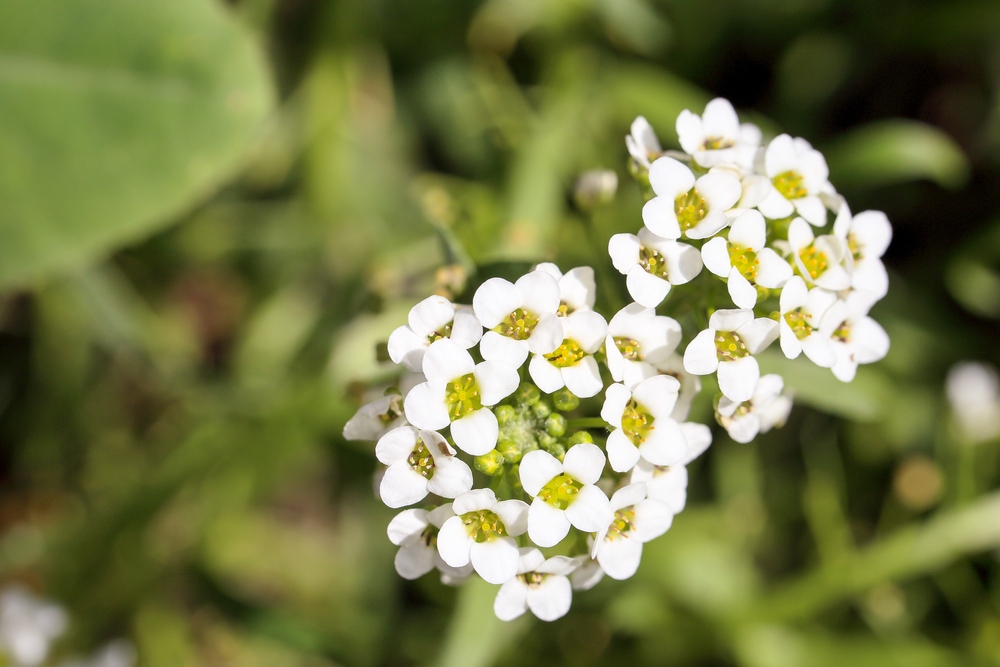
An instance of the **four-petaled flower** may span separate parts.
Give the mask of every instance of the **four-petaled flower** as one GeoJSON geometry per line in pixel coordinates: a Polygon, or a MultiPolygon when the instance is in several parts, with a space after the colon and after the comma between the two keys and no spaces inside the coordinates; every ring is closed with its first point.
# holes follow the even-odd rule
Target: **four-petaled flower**
{"type": "Polygon", "coordinates": [[[513,538],[524,533],[527,527],[527,504],[518,500],[498,501],[493,491],[489,489],[476,489],[461,495],[452,502],[452,509],[456,516],[448,518],[441,527],[437,540],[439,553],[444,562],[455,568],[462,568],[471,562],[474,569],[486,582],[502,585],[517,573],[519,557],[518,546],[513,538]]]}
{"type": "Polygon", "coordinates": [[[516,575],[501,586],[494,601],[494,612],[499,619],[505,621],[513,620],[529,610],[539,619],[545,621],[553,621],[565,615],[569,610],[572,600],[572,588],[568,575],[579,567],[581,561],[564,556],[555,556],[546,560],[538,549],[529,547],[520,548],[519,564],[516,575]]]}
{"type": "Polygon", "coordinates": [[[604,387],[599,368],[593,355],[602,347],[607,334],[607,324],[601,315],[593,311],[575,311],[562,319],[564,330],[564,338],[561,345],[547,355],[534,354],[529,364],[529,373],[538,388],[547,393],[551,393],[565,386],[575,395],[582,398],[594,396],[604,387]]]}
{"type": "Polygon", "coordinates": [[[430,344],[444,338],[448,338],[464,349],[468,349],[479,343],[483,329],[471,308],[467,306],[456,306],[442,296],[433,295],[416,304],[409,312],[408,324],[397,328],[390,336],[387,344],[389,356],[395,363],[403,365],[413,371],[421,371],[424,352],[430,344]]]}
{"type": "Polygon", "coordinates": [[[631,388],[643,380],[658,374],[661,367],[669,367],[681,338],[681,328],[677,320],[664,316],[658,316],[652,308],[648,308],[633,302],[618,312],[608,323],[608,334],[605,345],[608,368],[613,379],[631,388]]]}
{"type": "Polygon", "coordinates": [[[655,465],[673,465],[686,458],[688,447],[684,434],[679,424],[671,418],[680,387],[679,380],[667,375],[657,375],[641,382],[631,391],[622,384],[613,384],[607,389],[601,417],[614,428],[607,441],[608,460],[613,470],[620,473],[628,472],[642,458],[655,465]]]}
{"type": "Polygon", "coordinates": [[[641,559],[643,544],[665,533],[671,526],[674,513],[665,502],[647,498],[647,489],[645,483],[639,482],[622,488],[615,492],[610,502],[614,517],[595,536],[592,554],[609,577],[620,580],[630,578],[637,570],[641,559]]]}
{"type": "Polygon", "coordinates": [[[753,209],[740,215],[731,225],[727,239],[716,237],[706,242],[701,251],[704,264],[712,273],[727,279],[729,294],[737,307],[751,309],[756,305],[758,296],[757,285],[766,288],[781,288],[792,275],[792,268],[774,249],[765,247],[766,237],[766,223],[762,215],[753,209]]]}
{"type": "Polygon", "coordinates": [[[739,403],[732,401],[724,396],[720,398],[717,408],[717,419],[735,442],[748,443],[761,433],[765,433],[774,427],[784,424],[790,412],[792,405],[791,397],[783,393],[783,380],[780,375],[770,374],[761,377],[753,395],[749,400],[739,403]]]}
{"type": "Polygon", "coordinates": [[[473,310],[486,330],[480,342],[480,351],[484,359],[503,361],[519,368],[527,358],[528,353],[545,354],[552,352],[563,339],[562,325],[558,317],[561,300],[559,283],[552,275],[544,271],[537,270],[524,275],[513,284],[501,278],[490,278],[479,287],[473,297],[473,310]]]}
{"type": "Polygon", "coordinates": [[[759,377],[759,366],[753,355],[764,349],[778,337],[778,323],[768,318],[755,318],[752,309],[724,309],[715,311],[711,316],[708,329],[702,331],[689,344],[684,353],[684,366],[688,372],[698,375],[706,375],[717,371],[720,391],[731,400],[741,402],[750,399],[756,388],[759,377]]]}
{"type": "Polygon", "coordinates": [[[824,157],[804,139],[782,134],[772,140],[768,145],[763,156],[763,171],[771,183],[770,193],[757,207],[769,219],[785,218],[797,213],[812,225],[821,226],[826,225],[826,207],[820,195],[833,195],[834,191],[828,180],[829,171],[824,157]]]}
{"type": "Polygon", "coordinates": [[[683,110],[677,118],[676,129],[680,145],[686,153],[690,154],[696,163],[704,168],[727,164],[735,165],[745,169],[750,169],[761,140],[761,131],[757,126],[749,123],[740,124],[736,111],[728,100],[716,97],[707,104],[703,114],[699,116],[688,110],[683,110]]]}
{"type": "Polygon", "coordinates": [[[393,544],[400,547],[394,559],[394,565],[398,574],[405,579],[411,580],[416,579],[436,568],[446,577],[453,581],[462,580],[473,572],[471,562],[460,568],[452,567],[443,561],[438,552],[437,541],[440,529],[447,519],[454,516],[452,504],[448,503],[432,510],[416,509],[405,510],[392,519],[387,528],[388,537],[393,544]]]}
{"type": "Polygon", "coordinates": [[[575,267],[563,274],[556,264],[550,263],[540,263],[535,267],[535,271],[542,271],[551,275],[558,281],[560,296],[560,303],[557,313],[561,316],[565,316],[579,310],[593,310],[596,297],[596,285],[593,268],[588,266],[575,267]]]}
{"type": "Polygon", "coordinates": [[[645,226],[655,235],[669,239],[677,239],[683,235],[692,239],[708,238],[730,224],[726,212],[738,203],[743,194],[743,188],[738,177],[729,169],[714,170],[697,178],[688,166],[670,157],[661,157],[652,164],[649,171],[650,184],[657,195],[643,206],[642,215],[645,226]]]}
{"type": "Polygon", "coordinates": [[[708,448],[712,441],[711,430],[704,424],[687,422],[680,425],[688,445],[688,453],[680,462],[667,466],[654,465],[641,458],[632,470],[629,480],[631,484],[645,483],[647,488],[647,498],[664,501],[675,514],[681,512],[686,504],[688,477],[686,465],[699,456],[708,448]]]}
{"type": "Polygon", "coordinates": [[[835,358],[829,335],[832,332],[821,330],[821,323],[826,312],[837,300],[835,294],[821,288],[808,289],[801,277],[795,275],[785,285],[780,295],[779,304],[780,347],[785,356],[790,359],[796,359],[802,351],[817,366],[829,368],[834,364],[835,358]]]}
{"type": "Polygon", "coordinates": [[[455,450],[450,447],[442,436],[435,431],[421,430],[408,425],[392,430],[380,438],[376,446],[375,453],[379,461],[388,466],[380,482],[380,496],[387,506],[396,508],[417,503],[430,493],[446,498],[454,498],[472,488],[473,480],[471,469],[465,462],[455,456],[455,450]]]}
{"type": "Polygon", "coordinates": [[[690,245],[658,237],[644,227],[636,235],[625,233],[617,234],[611,237],[608,249],[614,267],[626,277],[626,283],[629,293],[635,301],[644,306],[654,308],[662,302],[673,285],[685,284],[695,278],[702,270],[702,261],[697,249],[690,245]]]}

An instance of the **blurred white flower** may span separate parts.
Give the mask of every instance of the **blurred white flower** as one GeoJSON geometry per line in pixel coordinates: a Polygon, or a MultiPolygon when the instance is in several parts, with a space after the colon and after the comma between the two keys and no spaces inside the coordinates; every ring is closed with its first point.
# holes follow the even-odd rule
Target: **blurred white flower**
{"type": "Polygon", "coordinates": [[[44,662],[49,653],[52,642],[66,631],[68,620],[65,611],[58,605],[41,600],[19,586],[10,586],[0,593],[0,656],[5,656],[11,660],[16,667],[33,667],[44,662]]]}
{"type": "Polygon", "coordinates": [[[724,396],[719,401],[717,408],[717,420],[727,431],[732,439],[741,443],[748,443],[760,433],[765,433],[774,427],[784,425],[792,408],[792,398],[783,393],[783,378],[775,373],[760,377],[756,390],[750,399],[741,403],[734,402],[724,396]]]}
{"type": "Polygon", "coordinates": [[[986,442],[1000,437],[1000,382],[996,368],[985,363],[970,361],[964,361],[956,364],[949,370],[946,381],[946,392],[952,410],[959,426],[967,438],[973,442],[986,442]]]}
{"type": "Polygon", "coordinates": [[[129,640],[120,639],[112,642],[99,649],[90,658],[83,660],[75,659],[61,662],[59,667],[132,667],[136,664],[137,653],[133,644],[129,640]]]}

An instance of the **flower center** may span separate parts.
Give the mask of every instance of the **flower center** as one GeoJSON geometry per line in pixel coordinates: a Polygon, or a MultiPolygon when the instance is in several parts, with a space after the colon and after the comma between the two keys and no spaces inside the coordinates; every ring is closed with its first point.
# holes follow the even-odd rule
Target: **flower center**
{"type": "Polygon", "coordinates": [[[561,301],[559,306],[557,310],[557,316],[564,317],[575,311],[565,301],[561,301]]]}
{"type": "Polygon", "coordinates": [[[613,339],[617,348],[625,359],[632,361],[641,361],[643,357],[639,343],[633,339],[622,337],[614,337],[613,339]]]}
{"type": "Polygon", "coordinates": [[[697,225],[699,222],[705,218],[708,212],[708,205],[705,199],[698,193],[696,189],[692,188],[691,190],[678,196],[675,200],[675,214],[682,231],[686,231],[697,225]]]}
{"type": "Polygon", "coordinates": [[[482,407],[478,386],[474,374],[469,373],[454,380],[446,386],[446,403],[451,421],[455,421],[482,407]]]}
{"type": "Polygon", "coordinates": [[[717,150],[730,148],[734,146],[735,142],[731,139],[724,137],[716,137],[707,137],[706,138],[702,146],[702,150],[717,150]]]}
{"type": "Polygon", "coordinates": [[[549,575],[536,572],[529,572],[523,574],[517,575],[523,582],[531,588],[535,589],[539,588],[544,581],[549,575]]]}
{"type": "Polygon", "coordinates": [[[378,419],[384,424],[389,424],[404,414],[402,408],[401,410],[400,401],[401,397],[397,396],[391,399],[386,411],[378,415],[378,419]]]}
{"type": "Polygon", "coordinates": [[[833,332],[832,337],[837,340],[844,343],[849,343],[851,339],[851,328],[849,322],[845,320],[845,321],[841,323],[839,327],[833,332]]]}
{"type": "Polygon", "coordinates": [[[433,457],[424,442],[420,439],[418,439],[415,446],[409,455],[407,461],[411,468],[416,472],[428,479],[432,477],[435,464],[433,457]]]}
{"type": "Polygon", "coordinates": [[[452,320],[439,329],[440,330],[433,331],[427,336],[428,344],[433,343],[439,340],[450,337],[453,328],[454,320],[452,320]]]}
{"type": "Polygon", "coordinates": [[[558,368],[564,368],[574,366],[583,359],[586,354],[577,342],[571,339],[565,339],[561,345],[556,350],[551,353],[544,355],[545,359],[558,368]]]}
{"type": "Polygon", "coordinates": [[[420,539],[427,547],[436,549],[437,541],[439,530],[435,525],[429,524],[420,535],[420,539]]]}
{"type": "Polygon", "coordinates": [[[534,313],[519,308],[512,312],[492,330],[496,332],[516,340],[527,340],[531,335],[534,328],[538,323],[539,319],[534,313]]]}
{"type": "Polygon", "coordinates": [[[848,248],[852,255],[855,261],[861,260],[863,257],[863,246],[857,239],[855,234],[849,233],[847,239],[848,248]]]}
{"type": "Polygon", "coordinates": [[[645,408],[632,399],[626,406],[622,418],[622,430],[631,441],[637,446],[644,442],[654,428],[653,424],[654,420],[653,416],[647,412],[645,408]]]}
{"type": "Polygon", "coordinates": [[[628,536],[628,534],[634,529],[635,511],[633,506],[616,511],[614,518],[608,529],[607,539],[612,540],[628,536]]]}
{"type": "Polygon", "coordinates": [[[808,322],[809,314],[804,312],[802,307],[788,312],[784,314],[785,321],[799,340],[803,340],[813,333],[814,329],[808,322]]]}
{"type": "Polygon", "coordinates": [[[538,497],[542,498],[545,502],[558,509],[563,510],[567,509],[576,498],[583,485],[579,482],[571,478],[566,473],[561,473],[550,480],[539,492],[538,497]]]}
{"type": "Polygon", "coordinates": [[[666,280],[668,279],[668,269],[666,259],[655,250],[641,245],[640,250],[639,265],[643,267],[648,273],[666,280]]]}
{"type": "Polygon", "coordinates": [[[826,254],[815,247],[815,244],[811,244],[799,250],[799,257],[806,272],[812,280],[815,280],[825,272],[828,266],[828,260],[826,254]]]}
{"type": "Polygon", "coordinates": [[[794,170],[790,170],[776,175],[772,181],[774,186],[785,198],[790,200],[805,197],[808,193],[803,182],[803,176],[794,170]]]}
{"type": "Polygon", "coordinates": [[[746,247],[736,244],[729,244],[730,263],[749,281],[754,283],[759,264],[756,253],[752,248],[746,247]]]}
{"type": "Polygon", "coordinates": [[[480,510],[461,515],[462,520],[470,536],[478,543],[488,542],[507,535],[505,527],[501,520],[494,512],[487,510],[480,510]]]}
{"type": "Polygon", "coordinates": [[[720,362],[730,361],[734,361],[750,355],[750,353],[741,339],[736,332],[730,331],[725,332],[720,331],[716,333],[715,340],[717,351],[717,357],[720,362]]]}

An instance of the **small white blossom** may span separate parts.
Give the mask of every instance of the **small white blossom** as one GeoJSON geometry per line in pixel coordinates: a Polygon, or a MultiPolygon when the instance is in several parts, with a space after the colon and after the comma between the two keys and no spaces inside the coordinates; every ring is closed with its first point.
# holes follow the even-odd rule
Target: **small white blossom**
{"type": "Polygon", "coordinates": [[[602,475],[605,463],[604,453],[595,444],[583,443],[569,447],[562,463],[548,452],[537,450],[526,453],[520,464],[519,473],[522,486],[526,493],[533,498],[528,515],[528,536],[539,547],[552,547],[567,535],[571,525],[584,532],[595,532],[610,521],[611,512],[607,496],[595,485],[602,475]]]}
{"type": "Polygon", "coordinates": [[[821,329],[829,333],[836,360],[831,369],[836,377],[845,383],[854,380],[858,365],[871,363],[881,360],[888,353],[890,342],[885,330],[867,314],[874,302],[874,297],[864,292],[852,292],[846,299],[837,301],[826,313],[821,324],[821,329]]]}
{"type": "Polygon", "coordinates": [[[631,125],[630,134],[625,139],[628,152],[638,165],[648,170],[652,162],[661,156],[663,151],[654,130],[644,117],[638,116],[631,125]]]}
{"type": "Polygon", "coordinates": [[[680,382],[680,388],[674,409],[670,416],[674,421],[681,423],[685,421],[689,414],[691,405],[694,399],[701,391],[701,382],[699,377],[684,370],[683,359],[678,353],[672,353],[669,357],[657,364],[657,369],[662,374],[672,376],[680,382]]]}
{"type": "Polygon", "coordinates": [[[582,398],[594,396],[604,387],[597,362],[593,356],[604,343],[607,333],[607,324],[601,315],[593,311],[575,311],[562,319],[564,330],[564,338],[560,346],[547,355],[534,355],[529,364],[529,373],[538,388],[549,394],[565,386],[575,395],[582,398]]]}
{"type": "Polygon", "coordinates": [[[966,437],[973,442],[988,442],[1000,436],[1000,379],[996,370],[993,366],[980,362],[964,361],[956,364],[948,371],[946,383],[946,393],[957,422],[966,437]]]}
{"type": "Polygon", "coordinates": [[[763,154],[763,171],[772,184],[768,197],[757,206],[766,217],[773,219],[785,218],[797,213],[812,225],[821,226],[826,225],[826,207],[820,195],[833,193],[833,189],[828,180],[829,171],[824,157],[804,139],[783,134],[771,140],[763,154]]]}
{"type": "Polygon", "coordinates": [[[474,571],[470,562],[459,568],[454,568],[446,563],[438,553],[437,542],[439,532],[445,521],[455,515],[452,504],[448,503],[429,511],[422,509],[406,509],[391,520],[387,528],[388,537],[393,544],[399,546],[394,562],[397,573],[406,580],[414,580],[437,568],[445,576],[453,580],[462,580],[474,571]]]}
{"type": "Polygon", "coordinates": [[[671,526],[674,513],[665,502],[648,498],[646,485],[640,482],[619,489],[611,498],[611,507],[614,513],[613,519],[596,535],[592,553],[606,574],[613,579],[622,580],[631,577],[637,570],[641,559],[643,544],[665,533],[671,526]]]}
{"type": "Polygon", "coordinates": [[[472,471],[466,463],[455,456],[455,452],[441,435],[434,431],[422,430],[406,425],[385,434],[377,443],[375,453],[379,461],[388,466],[380,482],[380,498],[392,509],[420,502],[430,492],[445,498],[454,498],[471,489],[473,482],[472,471]]]}
{"type": "Polygon", "coordinates": [[[588,266],[575,267],[563,274],[555,263],[540,263],[534,269],[538,271],[542,271],[551,275],[557,280],[560,294],[560,303],[557,314],[565,316],[579,310],[586,311],[593,310],[596,297],[596,285],[593,268],[588,266]]]}
{"type": "Polygon", "coordinates": [[[496,417],[489,408],[513,392],[520,382],[516,368],[502,361],[486,361],[476,365],[469,352],[448,339],[442,339],[432,344],[424,354],[423,371],[427,381],[414,387],[405,398],[404,407],[407,420],[419,429],[440,430],[451,424],[451,435],[456,445],[464,451],[475,456],[485,454],[496,446],[499,427],[496,417]]]}
{"type": "Polygon", "coordinates": [[[529,609],[539,619],[545,621],[553,621],[563,616],[569,611],[572,600],[572,588],[568,575],[580,566],[578,560],[564,556],[556,556],[546,560],[538,549],[529,547],[520,548],[519,564],[516,576],[504,583],[498,592],[494,602],[494,612],[500,620],[509,621],[522,615],[529,609]]]}
{"type": "Polygon", "coordinates": [[[851,287],[855,290],[868,292],[878,300],[888,293],[888,276],[881,258],[892,239],[892,227],[886,215],[880,211],[864,211],[852,217],[848,207],[844,201],[834,224],[834,234],[846,244],[845,261],[848,271],[851,276],[851,287]]]}
{"type": "Polygon", "coordinates": [[[738,177],[730,170],[714,170],[697,178],[688,166],[670,157],[661,157],[652,164],[649,171],[650,184],[657,195],[643,206],[642,215],[645,226],[654,234],[663,238],[674,239],[680,238],[682,234],[692,239],[708,238],[727,226],[729,222],[726,212],[737,204],[743,194],[743,189],[738,177]]]}
{"type": "Polygon", "coordinates": [[[755,155],[761,143],[761,130],[751,123],[740,125],[735,109],[727,99],[717,98],[708,102],[702,117],[687,110],[682,111],[675,122],[680,145],[700,166],[707,168],[727,164],[737,165],[745,169],[752,168],[755,155]]]}
{"type": "Polygon", "coordinates": [[[480,343],[480,350],[484,359],[504,361],[518,368],[527,360],[528,353],[545,354],[552,352],[562,341],[562,326],[558,318],[560,303],[560,289],[557,280],[547,272],[537,270],[524,275],[513,284],[501,278],[490,278],[479,287],[473,297],[473,308],[482,325],[488,329],[480,343]]]}
{"type": "Polygon", "coordinates": [[[830,340],[830,332],[821,329],[821,323],[826,312],[837,301],[836,294],[818,287],[809,290],[801,277],[795,276],[785,284],[779,299],[780,321],[780,346],[785,356],[790,359],[796,359],[802,351],[812,362],[821,367],[829,368],[834,364],[835,358],[830,340]]]}
{"type": "Polygon", "coordinates": [[[657,465],[672,465],[681,461],[687,456],[688,448],[681,426],[671,418],[680,387],[678,380],[668,375],[658,375],[642,381],[631,391],[622,384],[613,384],[607,389],[605,402],[602,408],[601,417],[614,428],[607,441],[608,460],[613,470],[622,474],[632,469],[641,458],[657,465]]]}
{"type": "Polygon", "coordinates": [[[447,519],[439,531],[437,544],[439,553],[444,562],[455,568],[462,568],[471,562],[475,570],[485,581],[495,584],[502,584],[517,574],[519,558],[518,546],[513,537],[523,534],[527,527],[527,504],[518,500],[498,501],[493,491],[489,489],[475,489],[459,496],[451,505],[456,516],[447,519]]]}
{"type": "Polygon", "coordinates": [[[747,401],[739,403],[730,400],[724,396],[720,399],[717,409],[717,420],[727,431],[732,439],[740,443],[749,443],[760,433],[767,433],[771,428],[783,426],[787,419],[792,407],[792,398],[782,393],[784,386],[782,377],[773,373],[761,377],[754,395],[747,401]]]}
{"type": "MultiPolygon", "coordinates": [[[[570,581],[573,590],[582,591],[590,590],[600,582],[603,578],[604,572],[597,561],[588,554],[575,557],[578,563],[577,567],[570,575],[570,581]]],[[[592,549],[593,540],[592,536],[588,536],[588,541],[592,549]]]]}
{"type": "Polygon", "coordinates": [[[686,505],[688,478],[686,465],[702,454],[712,442],[712,432],[706,425],[688,422],[681,425],[688,445],[688,453],[682,461],[676,464],[667,466],[658,466],[641,459],[631,471],[630,483],[635,484],[641,482],[646,484],[648,498],[665,502],[674,514],[681,512],[686,505]]]}
{"type": "Polygon", "coordinates": [[[49,653],[52,642],[66,631],[67,615],[61,607],[39,599],[20,587],[13,586],[5,589],[0,595],[0,656],[9,658],[19,667],[33,667],[44,662],[49,653]]]}
{"type": "Polygon", "coordinates": [[[729,231],[728,240],[721,237],[711,238],[702,248],[701,253],[705,266],[713,273],[728,280],[728,292],[738,308],[753,308],[757,301],[757,285],[767,288],[780,288],[792,275],[792,268],[776,251],[766,247],[766,223],[762,215],[754,210],[748,210],[733,222],[729,231]]]}
{"type": "Polygon", "coordinates": [[[444,297],[433,295],[415,305],[410,311],[408,317],[408,324],[397,328],[390,336],[387,344],[389,356],[395,363],[404,365],[412,371],[421,371],[424,352],[431,343],[447,337],[464,349],[468,349],[479,343],[483,329],[471,308],[467,306],[456,306],[444,297]]]}
{"type": "Polygon", "coordinates": [[[614,267],[626,277],[626,283],[629,293],[635,301],[646,307],[654,308],[662,302],[673,285],[685,284],[697,276],[702,268],[702,261],[697,249],[690,245],[658,237],[644,227],[637,235],[622,233],[610,237],[608,250],[614,267]]]}
{"type": "Polygon", "coordinates": [[[818,286],[831,291],[839,291],[847,289],[851,286],[852,279],[845,265],[845,243],[835,235],[823,235],[815,237],[809,225],[801,218],[795,218],[789,226],[787,243],[798,273],[808,284],[818,286]]]}
{"type": "Polygon", "coordinates": [[[615,382],[622,382],[630,389],[646,378],[658,375],[661,365],[669,364],[676,349],[681,340],[681,328],[677,320],[664,316],[657,316],[654,310],[633,302],[618,312],[608,323],[608,336],[605,342],[608,368],[615,382]]]}
{"type": "Polygon", "coordinates": [[[388,431],[399,426],[406,424],[403,407],[404,396],[397,393],[392,393],[370,403],[361,406],[355,414],[345,425],[343,429],[343,437],[347,440],[377,440],[388,431]]]}
{"type": "Polygon", "coordinates": [[[702,331],[689,344],[684,353],[684,366],[688,372],[698,375],[706,375],[717,371],[720,390],[726,397],[738,402],[749,400],[755,391],[759,377],[759,366],[753,355],[764,349],[778,337],[778,323],[768,318],[754,318],[753,311],[748,309],[724,310],[715,311],[711,316],[708,329],[702,331]]]}

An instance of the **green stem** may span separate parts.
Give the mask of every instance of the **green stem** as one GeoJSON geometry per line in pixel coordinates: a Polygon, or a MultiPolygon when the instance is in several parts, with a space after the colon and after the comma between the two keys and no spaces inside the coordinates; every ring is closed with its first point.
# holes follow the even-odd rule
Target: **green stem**
{"type": "Polygon", "coordinates": [[[488,667],[494,664],[506,648],[516,643],[517,639],[530,628],[529,613],[511,622],[499,621],[492,610],[497,588],[474,575],[462,585],[454,612],[444,640],[441,652],[433,663],[434,667],[488,667]]]}
{"type": "Polygon", "coordinates": [[[607,429],[608,425],[601,417],[589,417],[587,418],[579,418],[567,420],[567,426],[570,428],[582,429],[601,428],[607,429]]]}

